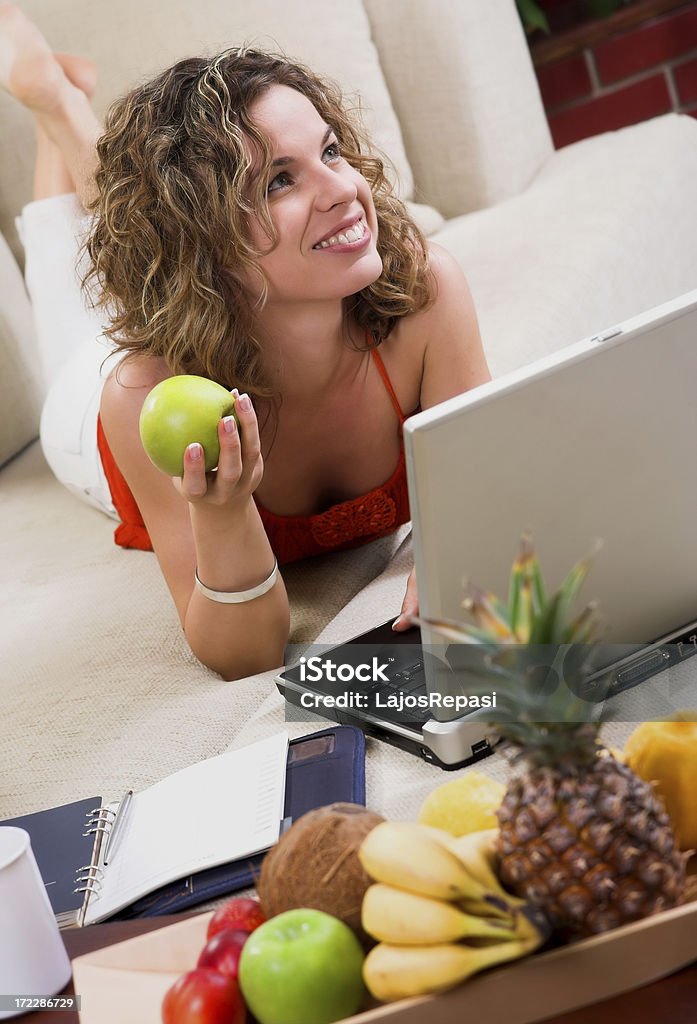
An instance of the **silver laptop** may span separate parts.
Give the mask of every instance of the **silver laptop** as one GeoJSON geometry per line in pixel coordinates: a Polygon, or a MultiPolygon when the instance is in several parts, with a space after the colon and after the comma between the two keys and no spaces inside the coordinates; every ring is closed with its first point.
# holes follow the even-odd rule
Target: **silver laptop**
{"type": "MultiPolygon", "coordinates": [[[[596,681],[603,680],[598,696],[612,696],[697,651],[697,294],[697,290],[409,419],[404,427],[415,562],[421,613],[424,618],[463,619],[464,579],[505,596],[521,533],[531,532],[548,587],[557,587],[570,567],[601,542],[581,597],[596,600],[606,625],[596,681]]],[[[443,694],[448,686],[429,652],[443,646],[443,639],[427,631],[396,635],[385,624],[329,652],[335,666],[345,660],[344,678],[327,681],[308,671],[308,658],[279,675],[276,683],[289,700],[339,721],[349,722],[446,768],[457,767],[487,754],[485,709],[466,714],[429,699],[426,714],[407,714],[396,697],[386,714],[383,700],[367,704],[336,701],[337,695],[377,694],[386,686],[395,693],[443,694]],[[360,679],[357,664],[377,667],[379,678],[360,679]],[[311,702],[307,694],[330,695],[329,705],[311,702]]]]}

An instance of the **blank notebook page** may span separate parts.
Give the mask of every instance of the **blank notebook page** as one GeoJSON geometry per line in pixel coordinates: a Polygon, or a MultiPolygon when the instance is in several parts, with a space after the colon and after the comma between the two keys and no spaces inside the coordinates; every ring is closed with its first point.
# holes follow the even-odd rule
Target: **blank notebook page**
{"type": "Polygon", "coordinates": [[[86,917],[88,924],[105,918],[159,887],[184,876],[267,849],[278,840],[284,805],[288,736],[282,732],[257,743],[201,762],[181,770],[133,796],[117,845],[104,870],[102,889],[90,901],[86,917]]]}

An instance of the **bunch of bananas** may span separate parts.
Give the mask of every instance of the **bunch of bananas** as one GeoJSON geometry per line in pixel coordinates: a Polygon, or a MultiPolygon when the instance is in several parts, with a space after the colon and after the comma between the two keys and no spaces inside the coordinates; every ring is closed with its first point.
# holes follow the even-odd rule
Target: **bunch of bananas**
{"type": "Polygon", "coordinates": [[[366,985],[375,998],[385,1002],[412,996],[445,991],[483,969],[528,954],[544,943],[549,935],[546,924],[532,907],[503,890],[495,871],[494,850],[497,833],[496,828],[455,838],[447,832],[417,823],[384,822],[376,826],[363,841],[357,856],[368,875],[376,882],[365,893],[362,908],[363,930],[379,941],[365,959],[363,972],[366,985]]]}

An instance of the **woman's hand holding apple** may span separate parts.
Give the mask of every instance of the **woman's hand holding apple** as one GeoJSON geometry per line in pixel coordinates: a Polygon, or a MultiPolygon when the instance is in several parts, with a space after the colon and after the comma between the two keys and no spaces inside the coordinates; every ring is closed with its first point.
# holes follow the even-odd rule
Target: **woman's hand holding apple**
{"type": "Polygon", "coordinates": [[[231,391],[202,376],[183,374],[164,379],[149,392],[143,404],[139,421],[140,437],[147,454],[156,467],[174,478],[176,486],[189,502],[225,505],[236,500],[247,501],[261,480],[263,472],[257,419],[249,395],[239,395],[237,388],[231,391]]]}
{"type": "Polygon", "coordinates": [[[199,442],[194,442],[187,447],[184,456],[184,470],[181,478],[174,477],[175,485],[189,502],[196,505],[207,504],[221,509],[246,504],[262,479],[263,469],[258,423],[250,398],[246,395],[239,396],[233,391],[235,398],[235,415],[230,414],[220,420],[217,427],[220,453],[217,469],[212,473],[207,473],[203,448],[199,442]]]}

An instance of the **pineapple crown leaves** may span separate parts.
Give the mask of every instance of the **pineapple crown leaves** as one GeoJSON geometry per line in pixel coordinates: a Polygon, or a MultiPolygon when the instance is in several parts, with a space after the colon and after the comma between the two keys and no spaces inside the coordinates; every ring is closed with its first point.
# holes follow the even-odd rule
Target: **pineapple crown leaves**
{"type": "Polygon", "coordinates": [[[598,725],[593,722],[594,705],[579,694],[582,682],[590,671],[593,651],[600,624],[595,603],[591,602],[573,616],[574,605],[592,564],[595,551],[572,567],[559,588],[548,597],[538,559],[529,536],[524,535],[510,574],[508,605],[495,595],[469,584],[463,605],[474,622],[414,619],[418,624],[425,625],[451,643],[447,659],[462,675],[465,691],[470,694],[497,691],[497,707],[487,715],[491,722],[501,725],[497,731],[515,746],[534,745],[537,761],[558,760],[564,750],[575,760],[595,749],[598,725]]]}
{"type": "Polygon", "coordinates": [[[495,595],[468,582],[463,606],[475,622],[471,623],[449,620],[429,620],[425,623],[453,642],[497,646],[502,645],[591,644],[600,630],[596,605],[591,601],[575,618],[571,618],[571,610],[590,569],[595,552],[574,565],[557,591],[548,599],[538,558],[529,535],[522,536],[520,550],[511,568],[508,605],[495,595]]]}
{"type": "Polygon", "coordinates": [[[463,605],[475,620],[475,627],[499,642],[523,644],[590,643],[597,631],[598,625],[595,603],[589,603],[575,619],[570,618],[571,609],[588,574],[596,551],[573,566],[558,590],[548,599],[538,557],[534,550],[530,536],[526,534],[522,536],[520,549],[511,569],[508,606],[492,594],[470,585],[463,605]]]}

